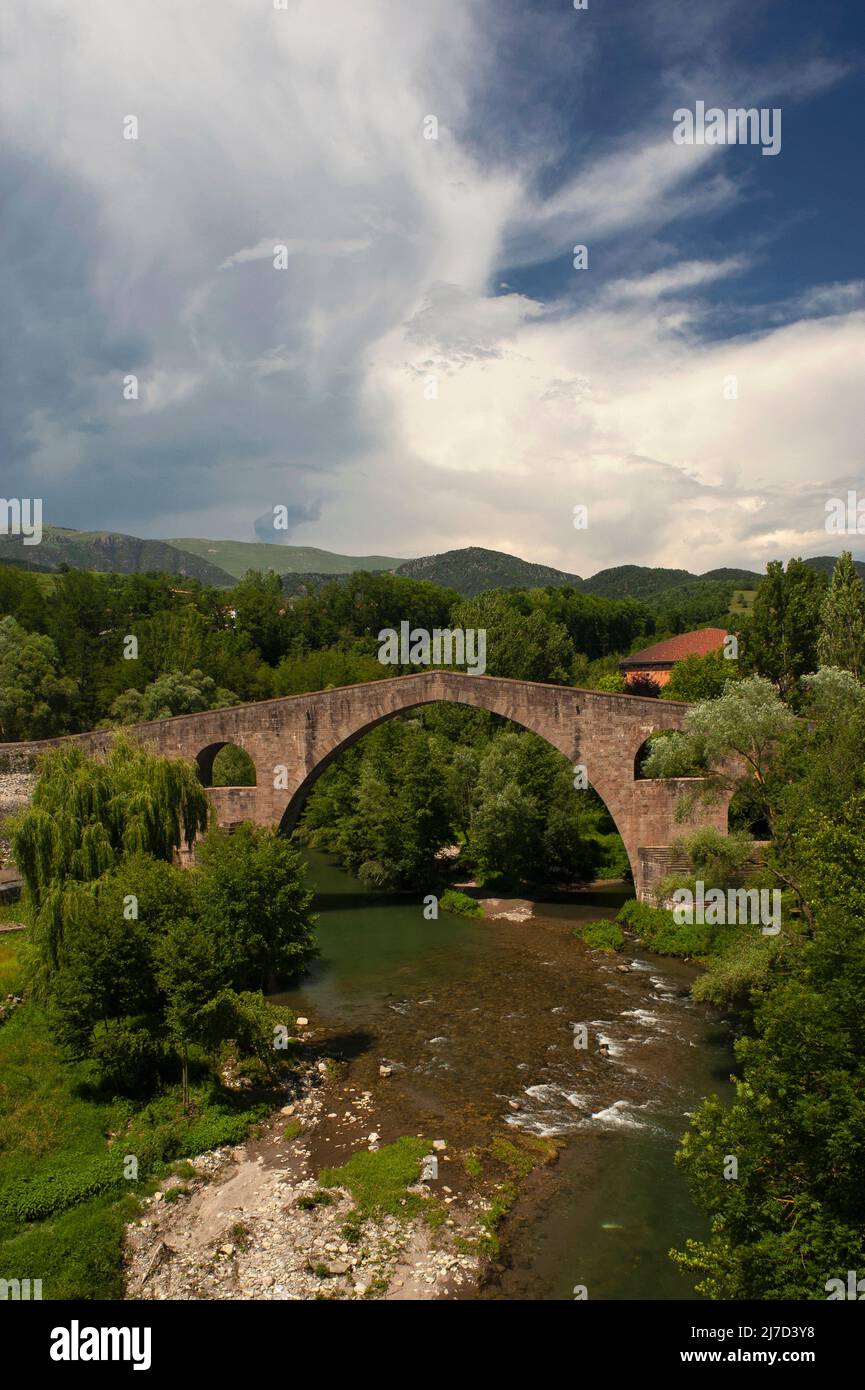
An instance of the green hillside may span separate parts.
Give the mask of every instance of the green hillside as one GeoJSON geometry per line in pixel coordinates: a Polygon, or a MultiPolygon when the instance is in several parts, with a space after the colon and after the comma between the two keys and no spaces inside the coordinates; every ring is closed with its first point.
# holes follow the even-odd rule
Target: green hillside
{"type": "MultiPolygon", "coordinates": [[[[804,563],[831,578],[837,556],[820,556],[805,559],[804,563]]],[[[853,563],[860,578],[865,582],[865,561],[854,559],[853,563]]]]}
{"type": "Polygon", "coordinates": [[[85,532],[45,525],[40,543],[35,546],[24,546],[22,537],[0,535],[0,561],[45,572],[56,572],[63,563],[74,569],[128,574],[135,573],[160,572],[196,579],[205,584],[224,587],[233,583],[232,575],[206,559],[159,540],[148,540],[113,532],[85,532]]]}
{"type": "Polygon", "coordinates": [[[724,568],[716,569],[701,575],[696,575],[686,570],[629,565],[602,570],[583,582],[582,587],[584,591],[603,597],[647,599],[676,588],[700,582],[732,583],[741,588],[755,587],[762,575],[745,569],[724,568]]]}
{"type": "Polygon", "coordinates": [[[273,570],[280,574],[339,574],[360,570],[369,571],[393,569],[403,564],[402,558],[375,555],[359,556],[348,556],[312,547],[304,547],[263,542],[250,542],[193,538],[181,538],[164,541],[166,545],[201,558],[237,579],[241,578],[249,570],[273,570]]]}
{"type": "Polygon", "coordinates": [[[400,576],[431,581],[444,587],[452,588],[465,597],[471,597],[490,589],[525,588],[572,585],[576,587],[582,584],[580,577],[544,565],[528,562],[509,554],[478,547],[467,547],[400,563],[397,572],[400,576]]]}

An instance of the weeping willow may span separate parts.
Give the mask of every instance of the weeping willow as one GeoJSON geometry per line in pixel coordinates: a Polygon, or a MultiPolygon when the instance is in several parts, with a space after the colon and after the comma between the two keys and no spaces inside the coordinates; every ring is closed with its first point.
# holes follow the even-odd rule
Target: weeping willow
{"type": "Polygon", "coordinates": [[[132,853],[143,852],[170,862],[181,845],[191,846],[197,834],[207,828],[209,804],[194,767],[184,761],[157,758],[123,736],[116,736],[107,757],[98,762],[74,745],[61,746],[44,755],[30,807],[8,823],[15,862],[25,882],[32,923],[32,948],[28,953],[34,974],[45,979],[61,960],[65,924],[87,907],[90,885],[132,853]]]}

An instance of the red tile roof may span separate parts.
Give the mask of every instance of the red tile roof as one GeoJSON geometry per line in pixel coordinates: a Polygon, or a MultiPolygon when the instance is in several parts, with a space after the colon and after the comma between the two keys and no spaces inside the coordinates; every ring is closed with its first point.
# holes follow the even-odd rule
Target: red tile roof
{"type": "Polygon", "coordinates": [[[619,663],[620,669],[643,668],[655,665],[666,666],[692,655],[705,655],[721,649],[728,634],[726,629],[718,628],[707,628],[678,635],[632,654],[619,663]]]}

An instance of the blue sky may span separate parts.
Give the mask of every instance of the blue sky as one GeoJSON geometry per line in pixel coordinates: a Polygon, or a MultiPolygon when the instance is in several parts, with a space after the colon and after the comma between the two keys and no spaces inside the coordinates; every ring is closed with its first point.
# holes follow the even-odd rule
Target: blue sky
{"type": "Polygon", "coordinates": [[[356,553],[420,554],[476,543],[584,574],[622,562],[708,568],[839,550],[824,526],[826,500],[860,486],[865,344],[863,141],[865,10],[840,0],[592,1],[580,12],[567,0],[328,0],[291,0],[278,12],[270,0],[90,0],[86,6],[12,1],[0,85],[4,130],[4,494],[42,497],[47,521],[152,536],[206,535],[285,540],[356,553]],[[705,106],[781,108],[782,149],[772,158],[753,145],[675,146],[672,112],[705,106]],[[574,271],[572,247],[588,246],[589,269],[574,271]],[[288,508],[290,531],[273,531],[275,506],[288,508]],[[123,140],[123,118],[138,117],[138,140],[123,140]],[[588,506],[587,530],[572,527],[575,504],[588,506]],[[138,377],[138,399],[123,400],[123,380],[138,377]],[[285,246],[285,269],[273,267],[274,246],[285,246]]]}

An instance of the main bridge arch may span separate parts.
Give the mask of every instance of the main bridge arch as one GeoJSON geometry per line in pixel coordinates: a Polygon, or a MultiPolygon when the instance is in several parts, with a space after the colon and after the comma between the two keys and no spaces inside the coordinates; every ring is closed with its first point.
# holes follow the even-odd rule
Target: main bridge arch
{"type": "MultiPolygon", "coordinates": [[[[546,739],[572,763],[585,765],[589,782],[606,804],[628,852],[638,896],[645,897],[665,864],[663,852],[683,832],[675,817],[675,805],[683,789],[683,780],[636,780],[635,756],[650,733],[683,729],[687,704],[443,670],[429,670],[367,683],[155,721],[130,727],[127,732],[164,756],[179,756],[194,762],[215,745],[235,743],[249,755],[256,769],[256,786],[207,788],[219,823],[228,826],[242,820],[291,826],[314,780],[342,751],[389,717],[440,700],[481,708],[510,720],[546,739]]],[[[690,826],[709,824],[726,831],[727,797],[714,805],[696,810],[690,826]]],[[[98,755],[108,747],[110,731],[70,736],[98,755]]],[[[22,745],[0,745],[0,753],[15,751],[39,752],[57,740],[22,745]]]]}

